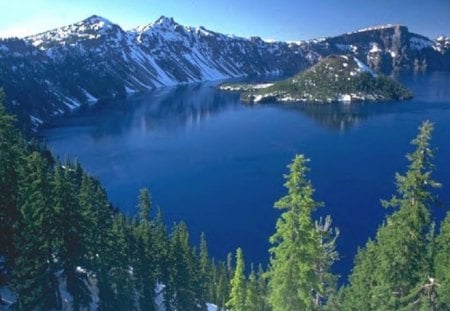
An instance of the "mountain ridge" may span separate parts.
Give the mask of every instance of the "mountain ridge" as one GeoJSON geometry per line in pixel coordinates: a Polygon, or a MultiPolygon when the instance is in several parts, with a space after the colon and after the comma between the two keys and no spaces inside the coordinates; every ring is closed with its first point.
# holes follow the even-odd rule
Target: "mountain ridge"
{"type": "Polygon", "coordinates": [[[407,27],[400,25],[388,25],[373,27],[337,36],[298,42],[269,41],[256,37],[246,38],[218,33],[202,27],[185,26],[176,22],[173,18],[162,16],[152,23],[126,31],[118,25],[99,15],[92,15],[82,21],[24,38],[0,39],[0,82],[8,97],[8,110],[16,114],[21,122],[28,127],[35,128],[55,116],[69,112],[82,105],[86,105],[98,100],[113,98],[123,98],[131,93],[148,91],[160,87],[187,83],[272,74],[294,74],[311,66],[324,57],[334,54],[352,54],[374,70],[386,73],[403,70],[450,70],[450,38],[443,37],[433,41],[423,36],[409,32],[407,27]]]}

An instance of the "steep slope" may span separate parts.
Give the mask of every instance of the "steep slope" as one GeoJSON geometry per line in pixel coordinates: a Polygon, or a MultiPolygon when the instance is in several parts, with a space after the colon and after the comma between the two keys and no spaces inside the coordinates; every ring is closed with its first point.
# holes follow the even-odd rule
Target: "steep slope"
{"type": "Polygon", "coordinates": [[[389,25],[366,29],[335,37],[294,43],[265,41],[258,37],[244,38],[217,33],[201,27],[191,27],[178,24],[172,18],[162,17],[150,24],[128,31],[102,17],[94,15],[80,22],[22,39],[0,39],[0,85],[4,87],[8,97],[8,109],[19,116],[20,122],[24,127],[35,128],[53,116],[69,112],[77,107],[105,99],[125,97],[128,93],[141,92],[164,86],[210,80],[262,75],[273,73],[293,74],[310,66],[324,57],[334,54],[352,54],[377,71],[388,72],[395,70],[450,70],[450,40],[443,36],[434,42],[422,36],[410,33],[405,26],[389,25]]]}
{"type": "MultiPolygon", "coordinates": [[[[309,48],[317,52],[321,55],[340,54],[350,53],[369,65],[373,69],[386,73],[397,70],[450,70],[450,55],[448,48],[444,48],[445,44],[439,48],[439,41],[433,41],[426,37],[421,35],[409,32],[408,28],[402,25],[383,25],[364,29],[334,37],[325,39],[321,42],[311,44],[309,48]]],[[[443,36],[441,39],[445,40],[443,36]]]]}
{"type": "MultiPolygon", "coordinates": [[[[289,79],[271,84],[251,86],[238,86],[234,88],[244,90],[242,97],[243,100],[255,103],[270,102],[313,102],[320,103],[330,102],[373,101],[400,100],[408,99],[412,96],[410,92],[394,80],[385,76],[375,74],[375,72],[353,56],[341,55],[338,56],[334,55],[324,58],[315,65],[289,79]]],[[[232,85],[225,85],[220,88],[227,90],[234,89],[232,85]]]]}

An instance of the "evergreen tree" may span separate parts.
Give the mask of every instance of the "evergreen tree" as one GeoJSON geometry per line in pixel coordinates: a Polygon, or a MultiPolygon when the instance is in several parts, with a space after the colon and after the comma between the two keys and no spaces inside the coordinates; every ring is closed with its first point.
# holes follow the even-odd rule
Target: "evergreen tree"
{"type": "Polygon", "coordinates": [[[134,233],[136,242],[135,253],[135,259],[133,264],[135,273],[134,272],[134,277],[138,294],[138,303],[141,310],[155,310],[155,295],[156,277],[155,268],[156,264],[154,258],[153,235],[150,221],[151,203],[150,195],[148,189],[141,189],[139,197],[139,201],[138,205],[140,218],[138,224],[134,226],[134,233]]]}
{"type": "Polygon", "coordinates": [[[268,299],[269,295],[269,292],[266,275],[261,264],[259,264],[258,267],[257,277],[258,287],[258,292],[261,300],[260,301],[260,311],[270,311],[271,309],[270,304],[268,299]]]}
{"type": "Polygon", "coordinates": [[[337,277],[330,272],[333,264],[339,257],[336,248],[336,241],[339,235],[339,229],[331,227],[332,221],[330,216],[326,216],[325,219],[321,218],[315,225],[315,226],[320,238],[321,251],[316,259],[315,266],[315,272],[318,276],[324,293],[315,292],[314,303],[315,309],[319,310],[323,308],[324,305],[330,297],[335,297],[337,290],[337,277]]]}
{"type": "Polygon", "coordinates": [[[236,266],[233,277],[231,280],[231,285],[230,296],[228,301],[226,305],[231,311],[246,311],[246,287],[245,266],[242,248],[238,248],[236,254],[236,266]]]}
{"type": "MultiPolygon", "coordinates": [[[[132,252],[131,248],[133,237],[130,228],[130,221],[124,216],[120,214],[116,214],[114,218],[111,233],[111,238],[108,252],[110,255],[108,265],[110,273],[102,275],[102,277],[107,277],[111,288],[105,287],[103,292],[105,296],[102,297],[100,309],[103,311],[118,310],[129,311],[134,310],[134,291],[132,279],[133,271],[131,264],[131,256],[132,252]],[[111,293],[113,296],[106,296],[111,293]]],[[[102,284],[106,283],[104,279],[102,284]]]]}
{"type": "Polygon", "coordinates": [[[201,300],[206,301],[212,301],[211,298],[209,288],[212,282],[211,273],[212,267],[209,259],[208,250],[206,239],[203,232],[200,237],[200,252],[199,256],[200,270],[199,278],[201,287],[200,288],[200,292],[201,300]]]}
{"type": "Polygon", "coordinates": [[[225,262],[219,262],[217,266],[214,270],[213,279],[214,288],[212,296],[213,297],[212,301],[216,304],[219,310],[225,310],[225,306],[230,294],[230,276],[227,268],[225,262]]]}
{"type": "Polygon", "coordinates": [[[23,176],[20,189],[21,197],[21,220],[20,229],[16,236],[18,254],[11,284],[18,296],[20,310],[45,310],[59,307],[58,290],[58,283],[55,276],[56,269],[52,257],[54,242],[51,228],[55,226],[54,212],[52,208],[50,183],[51,177],[48,165],[38,152],[33,152],[26,159],[26,164],[21,175],[23,176]]]}
{"type": "Polygon", "coordinates": [[[7,278],[4,272],[14,267],[14,260],[16,257],[16,250],[14,247],[14,239],[18,222],[20,219],[20,213],[18,205],[19,169],[22,163],[22,157],[25,148],[14,126],[15,118],[7,114],[3,105],[5,97],[2,89],[0,89],[0,257],[4,256],[6,260],[6,268],[0,271],[0,286],[4,284],[7,278]]]}
{"type": "Polygon", "coordinates": [[[247,284],[246,289],[245,300],[246,298],[245,307],[245,311],[262,311],[267,310],[265,298],[265,284],[263,285],[264,287],[261,286],[262,284],[256,273],[252,263],[251,267],[251,271],[249,275],[247,284]]]}
{"type": "Polygon", "coordinates": [[[87,268],[93,271],[98,271],[99,263],[102,259],[110,237],[110,232],[112,224],[113,212],[107,200],[106,192],[100,185],[98,181],[91,177],[83,173],[78,197],[81,215],[83,220],[83,233],[82,233],[84,248],[86,250],[84,264],[87,268]]]}
{"type": "Polygon", "coordinates": [[[155,218],[152,222],[153,231],[154,253],[155,262],[159,263],[155,268],[155,275],[157,281],[163,284],[168,284],[169,278],[169,263],[168,265],[169,242],[166,225],[165,226],[161,210],[159,207],[155,218]]]}
{"type": "Polygon", "coordinates": [[[151,203],[151,197],[149,192],[148,189],[144,188],[140,190],[140,192],[138,200],[138,207],[140,219],[141,222],[148,222],[150,221],[151,203]]]}
{"type": "Polygon", "coordinates": [[[189,244],[189,236],[186,225],[182,222],[174,227],[170,245],[169,263],[171,267],[169,282],[166,286],[165,300],[167,310],[204,310],[206,306],[204,301],[199,301],[198,292],[198,284],[196,281],[196,276],[198,272],[196,269],[199,265],[198,261],[189,244]]]}
{"type": "Polygon", "coordinates": [[[91,296],[88,287],[88,278],[85,265],[85,257],[86,252],[83,235],[85,232],[85,221],[79,203],[77,189],[72,169],[69,163],[65,165],[57,165],[54,176],[53,189],[53,195],[55,207],[55,212],[58,218],[57,235],[60,239],[58,245],[58,255],[66,282],[67,288],[73,299],[72,306],[74,310],[78,310],[88,305],[91,301],[91,296]]]}
{"type": "Polygon", "coordinates": [[[371,289],[377,284],[375,278],[374,274],[377,264],[377,252],[375,243],[370,240],[366,243],[366,247],[358,250],[353,268],[352,273],[349,277],[349,281],[350,285],[343,288],[340,293],[338,303],[343,310],[351,310],[355,311],[364,310],[375,310],[374,299],[371,289]]]}
{"type": "Polygon", "coordinates": [[[289,166],[290,172],[286,177],[285,186],[288,190],[288,194],[282,198],[274,206],[284,212],[276,223],[276,233],[269,239],[273,246],[270,250],[271,256],[269,273],[268,271],[270,294],[269,298],[274,311],[314,310],[314,294],[324,295],[323,285],[316,271],[317,260],[322,256],[323,252],[320,235],[315,226],[310,214],[321,205],[312,198],[314,190],[311,184],[306,178],[307,168],[306,164],[308,160],[302,155],[297,155],[289,166]]]}
{"type": "Polygon", "coordinates": [[[436,255],[434,259],[434,266],[435,274],[437,281],[439,285],[437,289],[437,293],[441,309],[445,310],[450,308],[450,212],[448,212],[447,215],[441,225],[440,232],[437,238],[437,248],[436,255]]]}
{"type": "Polygon", "coordinates": [[[409,161],[408,170],[405,175],[396,174],[397,194],[391,200],[383,202],[383,206],[396,208],[395,212],[387,218],[385,222],[379,229],[374,242],[369,242],[363,255],[358,258],[352,275],[350,279],[350,295],[364,300],[356,303],[366,305],[366,310],[393,309],[400,309],[411,305],[411,297],[414,297],[414,293],[424,282],[430,274],[429,241],[433,228],[430,218],[430,210],[435,200],[431,190],[441,185],[431,178],[433,153],[429,145],[433,125],[428,121],[423,123],[419,130],[419,135],[411,142],[417,149],[406,156],[409,161]]]}

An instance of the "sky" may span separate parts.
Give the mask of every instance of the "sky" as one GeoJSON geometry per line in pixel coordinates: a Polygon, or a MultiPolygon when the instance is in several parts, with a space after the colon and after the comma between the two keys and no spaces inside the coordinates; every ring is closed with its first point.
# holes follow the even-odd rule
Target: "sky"
{"type": "Polygon", "coordinates": [[[411,31],[434,38],[440,35],[450,35],[450,0],[293,0],[75,0],[0,0],[0,37],[21,37],[41,32],[80,21],[94,14],[102,16],[119,25],[126,30],[151,23],[162,15],[172,17],[180,24],[194,26],[202,26],[218,32],[246,37],[258,36],[267,39],[291,41],[317,38],[336,35],[371,26],[383,24],[402,24],[408,26],[411,31]]]}

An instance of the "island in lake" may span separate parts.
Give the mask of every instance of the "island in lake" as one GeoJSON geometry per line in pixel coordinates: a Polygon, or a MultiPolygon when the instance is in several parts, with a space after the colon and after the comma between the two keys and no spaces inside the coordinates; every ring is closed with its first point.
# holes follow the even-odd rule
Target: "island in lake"
{"type": "Polygon", "coordinates": [[[412,98],[412,93],[398,82],[389,77],[376,73],[355,57],[348,55],[333,55],[323,59],[312,67],[288,79],[279,82],[259,84],[234,84],[226,83],[219,86],[220,90],[241,92],[241,100],[252,103],[279,102],[314,102],[319,103],[365,101],[379,101],[406,100],[412,98]]]}

